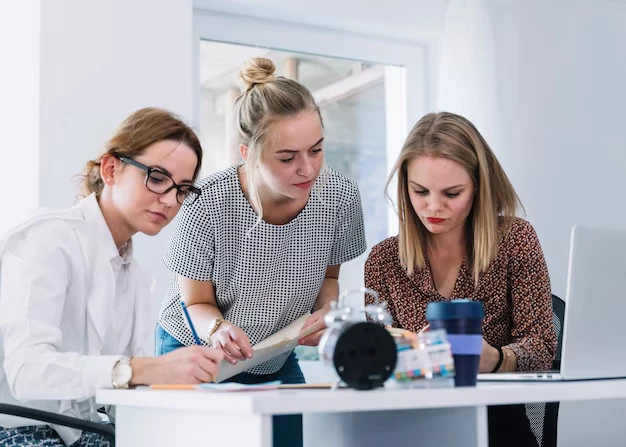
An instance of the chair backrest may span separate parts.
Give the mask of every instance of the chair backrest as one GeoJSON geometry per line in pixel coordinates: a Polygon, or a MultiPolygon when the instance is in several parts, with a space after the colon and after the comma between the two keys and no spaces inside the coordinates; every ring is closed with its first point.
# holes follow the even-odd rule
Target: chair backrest
{"type": "Polygon", "coordinates": [[[27,407],[0,403],[0,414],[10,415],[68,427],[76,428],[81,430],[99,434],[109,441],[110,445],[113,447],[115,446],[115,430],[112,425],[99,423],[85,420],[60,414],[27,407]]]}
{"type": "Polygon", "coordinates": [[[555,295],[552,295],[553,321],[554,326],[557,338],[557,345],[555,357],[553,364],[553,369],[560,369],[561,357],[562,346],[563,340],[564,318],[565,310],[565,303],[562,299],[555,295]]]}
{"type": "MultiPolygon", "coordinates": [[[[536,437],[539,447],[556,447],[558,410],[558,402],[550,402],[548,403],[538,403],[526,404],[526,413],[530,423],[531,429],[536,437]]],[[[557,338],[557,346],[555,356],[553,363],[553,369],[560,369],[564,322],[565,302],[556,295],[552,295],[553,320],[554,328],[557,338]]]]}

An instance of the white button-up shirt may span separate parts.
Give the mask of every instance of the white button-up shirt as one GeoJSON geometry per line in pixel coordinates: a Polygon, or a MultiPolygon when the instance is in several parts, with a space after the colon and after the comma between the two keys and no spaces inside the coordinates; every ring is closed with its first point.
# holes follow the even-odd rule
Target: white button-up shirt
{"type": "MultiPolygon", "coordinates": [[[[97,420],[94,396],[97,389],[112,387],[111,376],[113,365],[123,356],[152,355],[155,325],[158,311],[158,299],[150,295],[151,280],[139,268],[132,256],[132,247],[121,257],[95,198],[92,194],[70,210],[42,211],[11,230],[0,242],[0,386],[0,401],[56,412],[85,419],[97,420]]],[[[41,422],[0,415],[0,426],[5,427],[40,424],[41,422]]],[[[54,426],[66,443],[70,444],[80,436],[80,431],[54,426]]]]}

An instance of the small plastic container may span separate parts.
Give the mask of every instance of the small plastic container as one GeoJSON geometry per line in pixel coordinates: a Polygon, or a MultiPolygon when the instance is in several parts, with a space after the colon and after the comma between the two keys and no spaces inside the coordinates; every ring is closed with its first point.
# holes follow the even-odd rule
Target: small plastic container
{"type": "Polygon", "coordinates": [[[392,379],[393,385],[410,387],[417,384],[431,386],[453,386],[453,379],[455,374],[454,363],[450,344],[447,339],[446,330],[440,329],[416,334],[407,331],[403,336],[395,338],[398,352],[398,358],[392,379]]]}

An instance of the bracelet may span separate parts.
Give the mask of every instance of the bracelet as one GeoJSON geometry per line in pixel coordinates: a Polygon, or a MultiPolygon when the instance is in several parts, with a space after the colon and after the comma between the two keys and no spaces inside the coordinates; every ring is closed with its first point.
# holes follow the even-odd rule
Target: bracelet
{"type": "Polygon", "coordinates": [[[495,373],[498,371],[502,364],[504,359],[504,354],[502,348],[498,347],[495,348],[497,349],[499,354],[499,358],[497,363],[495,367],[491,372],[491,373],[495,373]]]}

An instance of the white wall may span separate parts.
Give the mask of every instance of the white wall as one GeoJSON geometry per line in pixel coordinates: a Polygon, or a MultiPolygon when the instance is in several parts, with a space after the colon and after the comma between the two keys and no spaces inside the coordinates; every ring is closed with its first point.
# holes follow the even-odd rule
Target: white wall
{"type": "Polygon", "coordinates": [[[495,33],[498,96],[500,100],[501,146],[498,153],[526,208],[528,218],[537,229],[548,263],[554,293],[565,299],[570,227],[576,223],[601,226],[626,227],[626,135],[624,131],[624,107],[626,103],[626,3],[612,0],[558,0],[547,2],[539,0],[490,0],[495,33]]]}
{"type": "MultiPolygon", "coordinates": [[[[17,215],[37,207],[65,207],[73,205],[76,199],[75,176],[80,173],[86,161],[97,156],[105,141],[125,117],[138,108],[155,105],[169,109],[190,121],[193,115],[193,90],[196,77],[193,68],[192,20],[193,12],[191,0],[162,1],[134,0],[80,1],[9,0],[0,2],[0,127],[2,135],[2,174],[0,178],[0,231],[4,231],[17,215]]],[[[164,247],[171,232],[171,226],[155,238],[136,237],[137,259],[157,275],[157,299],[161,299],[169,274],[161,262],[164,247]]]]}
{"type": "Polygon", "coordinates": [[[39,171],[38,166],[39,130],[39,102],[40,8],[39,2],[31,1],[11,1],[0,1],[0,133],[2,137],[2,145],[0,149],[2,156],[2,175],[0,175],[0,232],[6,230],[15,217],[38,205],[39,171]]]}
{"type": "MultiPolygon", "coordinates": [[[[538,232],[550,270],[553,292],[565,299],[570,227],[577,223],[601,226],[626,227],[626,136],[624,129],[626,94],[626,3],[612,0],[556,0],[548,2],[540,0],[490,0],[490,8],[495,28],[497,90],[500,103],[501,143],[497,153],[526,207],[528,217],[538,232]]],[[[623,445],[623,418],[626,400],[561,404],[559,418],[559,445],[570,447],[591,445],[604,446],[623,445]]]]}
{"type": "Polygon", "coordinates": [[[447,0],[389,0],[385,1],[335,0],[318,0],[314,2],[302,0],[193,0],[194,7],[237,15],[271,19],[354,32],[359,34],[409,39],[430,40],[438,34],[441,30],[447,0]]]}

